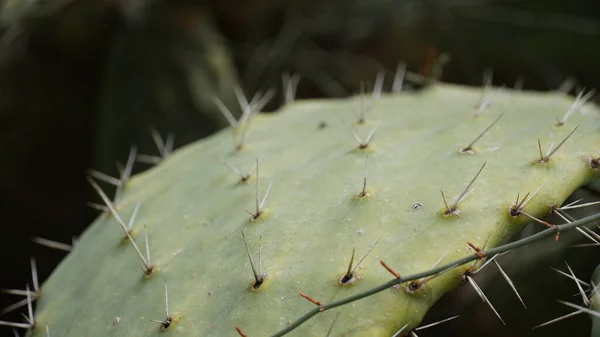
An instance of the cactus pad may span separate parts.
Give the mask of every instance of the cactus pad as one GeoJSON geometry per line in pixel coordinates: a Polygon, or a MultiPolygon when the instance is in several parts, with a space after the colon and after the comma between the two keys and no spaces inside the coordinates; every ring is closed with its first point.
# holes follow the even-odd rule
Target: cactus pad
{"type": "MultiPolygon", "coordinates": [[[[153,271],[145,276],[133,246],[125,240],[114,215],[103,214],[85,233],[42,288],[37,307],[35,336],[45,336],[43,325],[48,324],[54,336],[269,336],[285,328],[307,311],[319,305],[360,293],[395,277],[420,272],[473,253],[473,247],[496,247],[533,219],[547,215],[551,205],[560,205],[574,190],[596,176],[600,115],[591,105],[572,107],[574,99],[555,93],[532,93],[495,89],[489,107],[477,109],[481,90],[437,83],[416,93],[383,94],[366,114],[365,123],[358,123],[353,112],[363,98],[297,101],[272,114],[257,114],[248,121],[246,141],[240,151],[234,150],[229,129],[178,150],[160,164],[130,180],[115,208],[126,223],[137,202],[142,202],[131,235],[145,257],[147,235],[153,271]],[[258,202],[265,202],[257,211],[256,174],[255,163],[258,158],[258,202]],[[243,178],[233,173],[219,158],[241,170],[243,178]],[[169,321],[165,311],[165,281],[168,286],[169,321]],[[248,254],[254,262],[259,285],[253,275],[248,254]],[[468,145],[487,129],[481,138],[468,145]]],[[[290,332],[294,336],[348,336],[389,336],[408,323],[406,331],[419,325],[427,310],[445,293],[459,285],[470,264],[457,267],[419,285],[404,284],[320,314],[290,332]]]]}

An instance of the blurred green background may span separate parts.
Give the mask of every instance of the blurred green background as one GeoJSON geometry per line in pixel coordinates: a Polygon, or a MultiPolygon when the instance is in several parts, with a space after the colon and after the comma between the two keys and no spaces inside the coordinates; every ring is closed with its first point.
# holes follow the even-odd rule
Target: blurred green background
{"type": "MultiPolygon", "coordinates": [[[[265,110],[274,111],[283,103],[282,74],[299,74],[298,98],[344,97],[359,92],[361,81],[370,85],[378,72],[385,72],[387,89],[399,62],[405,62],[411,75],[406,79],[413,88],[424,86],[423,77],[430,75],[441,57],[450,56],[439,77],[442,81],[480,86],[484,72],[493,71],[493,85],[512,87],[521,82],[525,90],[555,90],[563,85],[570,92],[597,87],[600,77],[600,2],[593,0],[257,0],[240,1],[226,0],[5,0],[0,2],[0,210],[5,216],[0,225],[0,288],[22,288],[29,279],[29,256],[36,257],[42,281],[65,254],[32,244],[30,237],[37,236],[68,243],[90,223],[97,214],[84,203],[93,197],[84,179],[88,167],[117,176],[116,162],[125,163],[130,146],[135,143],[142,154],[158,154],[149,132],[155,127],[164,137],[172,131],[176,148],[208,135],[228,125],[212,100],[217,96],[233,109],[238,106],[232,89],[239,86],[249,96],[260,90],[277,90],[265,110]]],[[[562,249],[541,247],[529,250],[554,251],[555,255],[540,254],[534,265],[507,259],[508,270],[524,280],[536,264],[538,279],[525,285],[532,307],[525,312],[494,273],[487,277],[491,298],[510,324],[501,327],[486,307],[467,290],[450,293],[431,313],[431,319],[463,313],[461,320],[419,334],[423,336],[481,336],[586,335],[590,321],[584,316],[570,319],[551,328],[531,331],[531,327],[565,311],[548,296],[570,296],[577,289],[548,268],[565,258],[556,254],[562,249]]],[[[569,262],[580,267],[582,279],[588,278],[599,256],[595,249],[569,251],[569,262]]],[[[0,297],[0,309],[18,300],[4,295],[0,297]]],[[[0,319],[19,319],[17,312],[0,319]]],[[[587,189],[587,199],[598,197],[587,189]]],[[[136,172],[149,166],[138,164],[136,172]]]]}

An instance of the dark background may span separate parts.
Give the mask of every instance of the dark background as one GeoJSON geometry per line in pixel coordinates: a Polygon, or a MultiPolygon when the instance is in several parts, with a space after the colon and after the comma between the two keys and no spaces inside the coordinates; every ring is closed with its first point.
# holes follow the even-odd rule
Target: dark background
{"type": "MultiPolygon", "coordinates": [[[[210,98],[217,95],[230,106],[234,106],[231,89],[238,84],[249,95],[260,89],[277,88],[277,96],[265,109],[275,111],[281,103],[281,76],[285,71],[302,75],[297,95],[302,98],[347,96],[358,92],[360,81],[372,82],[378,71],[386,71],[388,84],[398,62],[406,62],[412,74],[409,80],[416,88],[423,84],[419,75],[429,75],[437,58],[445,52],[451,56],[440,77],[442,81],[479,86],[486,69],[493,70],[493,84],[512,87],[521,78],[525,90],[555,90],[570,77],[576,85],[569,92],[597,87],[600,76],[600,2],[592,0],[480,0],[345,0],[154,1],[68,0],[40,1],[40,5],[26,6],[22,2],[5,0],[2,4],[0,36],[0,214],[5,215],[0,223],[0,288],[22,288],[30,280],[29,257],[36,257],[41,280],[47,277],[65,253],[33,244],[32,235],[67,243],[82,232],[97,214],[84,203],[94,198],[83,177],[90,167],[116,176],[115,162],[124,162],[130,145],[137,144],[141,153],[156,153],[149,131],[152,126],[164,134],[174,132],[177,147],[203,137],[226,126],[210,98]]],[[[568,335],[587,334],[590,321],[583,315],[560,324],[568,335]]],[[[529,335],[531,326],[542,322],[534,320],[495,330],[497,336],[529,335]]],[[[448,324],[457,334],[466,335],[457,327],[472,324],[472,334],[482,333],[472,321],[448,324]]],[[[598,261],[598,254],[588,250],[575,257],[584,261],[598,261]]],[[[0,295],[0,309],[21,298],[0,295]]],[[[591,276],[591,269],[582,262],[583,278],[591,276]]],[[[19,321],[17,312],[0,318],[19,321]]],[[[559,281],[548,287],[568,287],[559,281]]],[[[519,302],[508,302],[506,308],[516,307],[519,302]]],[[[493,319],[483,320],[491,327],[493,319]]],[[[135,171],[148,167],[140,164],[135,171]]]]}

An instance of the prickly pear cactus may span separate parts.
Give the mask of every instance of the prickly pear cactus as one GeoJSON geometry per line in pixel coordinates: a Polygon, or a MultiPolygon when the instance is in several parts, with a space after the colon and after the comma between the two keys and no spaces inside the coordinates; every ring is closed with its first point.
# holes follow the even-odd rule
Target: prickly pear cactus
{"type": "MultiPolygon", "coordinates": [[[[383,94],[378,100],[350,99],[300,101],[287,104],[280,112],[268,115],[257,114],[234,130],[229,129],[181,149],[150,170],[129,180],[115,209],[126,227],[137,203],[139,208],[130,233],[140,253],[124,238],[123,229],[114,215],[104,214],[95,221],[40,290],[33,336],[45,336],[44,325],[48,325],[52,336],[270,336],[287,327],[309,310],[365,291],[398,276],[420,272],[474,253],[474,248],[495,247],[535,218],[543,218],[553,205],[560,205],[575,189],[596,176],[600,120],[597,108],[574,104],[572,99],[556,93],[529,93],[495,89],[483,107],[480,103],[480,89],[436,84],[417,93],[383,94]],[[359,106],[367,108],[364,121],[358,121],[353,111],[359,106]],[[240,134],[247,131],[240,150],[240,134]]],[[[445,293],[465,282],[465,274],[472,272],[472,264],[458,266],[434,278],[403,284],[320,314],[290,332],[292,336],[389,336],[407,324],[406,331],[418,326],[427,310],[445,293]]],[[[539,226],[554,226],[540,220],[539,226]]]]}

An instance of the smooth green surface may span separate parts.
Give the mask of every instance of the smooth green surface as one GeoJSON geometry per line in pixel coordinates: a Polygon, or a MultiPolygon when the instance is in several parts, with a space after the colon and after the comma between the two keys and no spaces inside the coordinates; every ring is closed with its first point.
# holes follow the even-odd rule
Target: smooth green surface
{"type": "MultiPolygon", "coordinates": [[[[524,211],[539,218],[548,213],[550,204],[561,204],[577,187],[594,178],[594,172],[581,156],[597,156],[600,120],[597,109],[587,106],[574,112],[562,128],[553,125],[570,107],[573,99],[554,93],[518,93],[494,89],[491,106],[477,117],[473,115],[481,93],[476,89],[438,84],[420,92],[383,96],[363,126],[354,124],[357,99],[295,102],[273,115],[258,115],[251,121],[245,149],[234,153],[229,129],[175,152],[163,163],[131,180],[117,209],[126,221],[138,200],[143,202],[135,225],[137,245],[144,247],[143,225],[147,226],[152,260],[156,265],[156,273],[147,279],[142,276],[141,264],[131,244],[121,245],[122,232],[113,217],[101,216],[81,238],[73,251],[43,286],[36,316],[39,324],[49,324],[53,336],[238,336],[233,326],[238,326],[249,336],[267,336],[281,329],[315,305],[298,296],[299,290],[324,303],[361,292],[393,277],[379,264],[380,258],[401,274],[415,273],[471,253],[467,240],[481,247],[489,236],[488,248],[497,245],[528,222],[527,217],[511,218],[507,211],[516,198],[543,186],[524,211]],[[264,217],[251,223],[245,210],[254,211],[254,178],[247,184],[237,184],[238,177],[217,159],[219,155],[245,171],[259,158],[261,196],[272,181],[264,217]],[[258,260],[258,240],[262,237],[262,270],[269,274],[258,292],[247,291],[252,275],[241,234],[243,228],[254,259],[258,260]],[[347,288],[335,285],[346,269],[354,246],[359,258],[380,238],[379,242],[357,271],[362,278],[347,288]],[[459,204],[460,216],[443,217],[442,188],[450,204],[465,188],[485,161],[487,165],[475,183],[477,188],[459,204]],[[552,143],[556,146],[578,124],[580,129],[544,164],[538,164],[538,137],[545,153],[552,143]],[[170,310],[176,321],[165,333],[151,319],[164,319],[164,281],[168,282],[170,310]],[[368,150],[361,150],[341,120],[348,122],[363,139],[376,125],[380,125],[368,150]],[[457,153],[503,112],[500,121],[476,144],[474,155],[457,153]],[[361,191],[365,158],[368,153],[368,197],[357,200],[355,196],[361,191]],[[414,202],[423,203],[422,209],[411,210],[414,202]],[[320,121],[326,121],[326,128],[318,128],[320,121]]],[[[341,312],[331,336],[389,336],[409,321],[415,328],[431,305],[446,292],[458,285],[463,266],[427,283],[425,291],[412,296],[399,289],[393,289],[320,315],[293,332],[289,336],[325,336],[338,312],[341,312]]]]}

